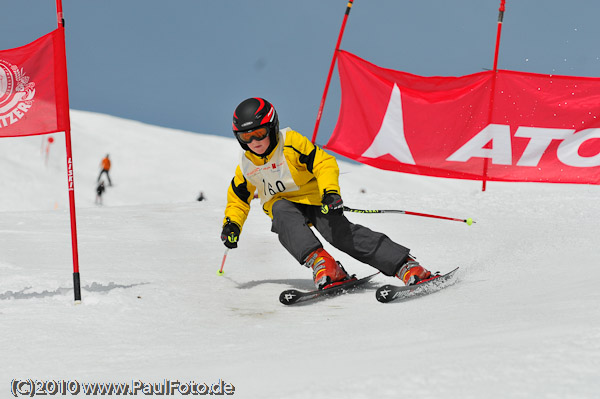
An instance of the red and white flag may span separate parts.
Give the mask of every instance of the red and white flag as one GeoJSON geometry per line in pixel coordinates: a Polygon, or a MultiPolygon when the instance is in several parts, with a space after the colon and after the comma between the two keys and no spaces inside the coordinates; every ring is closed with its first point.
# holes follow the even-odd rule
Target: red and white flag
{"type": "Polygon", "coordinates": [[[498,70],[493,97],[493,71],[487,71],[460,77],[423,77],[379,67],[345,51],[339,51],[338,62],[342,92],[342,104],[336,128],[325,148],[352,159],[383,169],[431,176],[479,180],[600,184],[600,78],[547,75],[498,70]],[[488,162],[485,179],[482,171],[488,162]]]}
{"type": "Polygon", "coordinates": [[[64,28],[60,27],[54,31],[22,47],[0,51],[0,137],[25,136],[65,131],[69,125],[67,78],[64,51],[64,28]]]}

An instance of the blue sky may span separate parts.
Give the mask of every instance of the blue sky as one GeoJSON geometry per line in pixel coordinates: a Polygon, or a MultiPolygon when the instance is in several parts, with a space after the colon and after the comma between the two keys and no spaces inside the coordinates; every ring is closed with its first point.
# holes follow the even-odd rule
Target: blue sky
{"type": "MultiPolygon", "coordinates": [[[[65,18],[71,108],[99,112],[163,126],[216,135],[231,135],[231,115],[237,104],[247,97],[263,96],[277,107],[282,127],[289,126],[311,138],[329,66],[347,4],[347,0],[308,0],[297,2],[278,0],[243,1],[239,0],[63,0],[65,18]]],[[[417,1],[383,0],[377,1],[355,0],[340,47],[380,66],[426,76],[437,75],[459,76],[492,68],[500,0],[423,0],[417,1]]],[[[507,0],[498,68],[541,73],[584,76],[600,76],[600,26],[597,22],[600,3],[592,0],[507,0]]],[[[50,0],[6,2],[3,6],[3,22],[0,26],[0,49],[14,48],[30,42],[56,28],[55,3],[50,0]]],[[[340,94],[336,69],[316,143],[325,144],[337,121],[340,94]]]]}

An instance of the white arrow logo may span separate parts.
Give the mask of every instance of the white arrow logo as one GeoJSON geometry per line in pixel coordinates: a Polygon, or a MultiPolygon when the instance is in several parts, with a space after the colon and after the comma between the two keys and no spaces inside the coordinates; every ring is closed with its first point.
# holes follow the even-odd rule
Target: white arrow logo
{"type": "Polygon", "coordinates": [[[394,84],[389,103],[380,129],[375,139],[370,146],[361,156],[368,158],[377,158],[389,154],[400,162],[403,163],[415,165],[415,162],[408,146],[405,136],[403,122],[403,115],[400,88],[394,84]]]}

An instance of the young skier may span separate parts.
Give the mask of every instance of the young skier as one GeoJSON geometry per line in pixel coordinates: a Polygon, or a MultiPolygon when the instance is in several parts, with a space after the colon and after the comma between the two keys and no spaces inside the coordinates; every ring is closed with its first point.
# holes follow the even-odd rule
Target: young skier
{"type": "Polygon", "coordinates": [[[102,198],[103,192],[104,194],[105,188],[104,182],[102,179],[96,189],[96,194],[95,204],[100,205],[104,204],[103,203],[102,198]]]}
{"type": "Polygon", "coordinates": [[[299,133],[288,128],[280,130],[277,112],[267,100],[260,98],[249,98],[240,103],[233,114],[233,133],[244,150],[227,193],[227,202],[221,239],[227,248],[236,248],[256,190],[264,211],[272,220],[272,231],[277,234],[280,242],[299,263],[312,269],[314,282],[318,290],[340,284],[351,278],[324,248],[311,229],[311,224],[333,246],[360,261],[370,265],[388,276],[396,276],[408,285],[425,281],[434,276],[409,255],[409,250],[393,241],[387,236],[360,225],[351,223],[343,214],[343,203],[338,181],[339,169],[336,160],[299,133]]]}

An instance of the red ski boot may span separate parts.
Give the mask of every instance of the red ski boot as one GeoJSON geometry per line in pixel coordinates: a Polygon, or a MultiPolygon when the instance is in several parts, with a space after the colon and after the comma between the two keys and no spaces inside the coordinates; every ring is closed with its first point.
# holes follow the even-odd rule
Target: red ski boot
{"type": "Polygon", "coordinates": [[[405,264],[401,267],[396,276],[400,279],[407,285],[413,285],[418,284],[431,278],[431,272],[421,266],[418,261],[413,258],[409,256],[405,264]]]}
{"type": "Polygon", "coordinates": [[[341,265],[329,254],[321,247],[310,254],[304,264],[307,267],[312,268],[314,282],[317,289],[322,289],[330,286],[337,285],[337,283],[350,279],[348,275],[341,265]]]}

